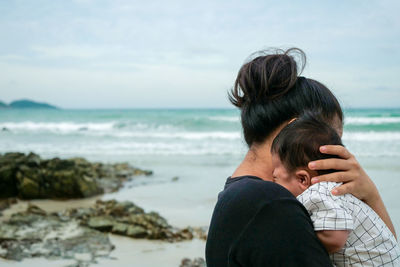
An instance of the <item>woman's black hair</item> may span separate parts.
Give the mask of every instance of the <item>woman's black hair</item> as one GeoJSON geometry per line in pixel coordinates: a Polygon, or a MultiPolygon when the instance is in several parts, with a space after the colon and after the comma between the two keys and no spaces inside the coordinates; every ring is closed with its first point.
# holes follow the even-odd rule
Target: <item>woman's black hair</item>
{"type": "Polygon", "coordinates": [[[298,67],[297,60],[300,64],[300,72],[304,69],[306,58],[305,53],[301,50],[297,48],[291,48],[285,51],[281,50],[276,50],[272,53],[260,52],[255,53],[259,55],[243,65],[239,71],[233,88],[229,93],[229,98],[230,102],[241,110],[241,121],[245,140],[249,147],[255,144],[259,144],[266,140],[267,137],[283,123],[291,119],[299,116],[304,112],[308,110],[317,112],[323,115],[324,119],[331,122],[336,118],[343,122],[343,115],[342,110],[338,101],[331,91],[321,83],[315,80],[298,76],[298,67]]]}
{"type": "MultiPolygon", "coordinates": [[[[276,153],[279,157],[282,163],[289,172],[295,171],[298,168],[303,167],[307,167],[308,163],[315,160],[331,158],[339,158],[334,155],[324,154],[320,152],[319,147],[325,145],[343,145],[340,137],[336,130],[322,120],[319,114],[314,114],[310,112],[307,112],[283,128],[273,141],[271,148],[271,153],[276,153]]],[[[321,170],[316,172],[320,175],[333,172],[335,170],[321,170]]]]}

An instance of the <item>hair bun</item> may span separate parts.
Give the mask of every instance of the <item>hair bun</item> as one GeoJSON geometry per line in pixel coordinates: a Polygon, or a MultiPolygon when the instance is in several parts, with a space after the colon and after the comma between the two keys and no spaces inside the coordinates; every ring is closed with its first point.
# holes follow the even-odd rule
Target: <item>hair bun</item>
{"type": "Polygon", "coordinates": [[[306,61],[305,53],[300,48],[291,48],[285,51],[280,49],[268,50],[257,52],[251,55],[247,63],[242,66],[237,76],[234,87],[229,94],[229,98],[232,104],[240,108],[244,105],[260,103],[264,103],[268,101],[285,95],[296,83],[298,76],[298,62],[299,60],[300,74],[304,68],[306,61]]]}

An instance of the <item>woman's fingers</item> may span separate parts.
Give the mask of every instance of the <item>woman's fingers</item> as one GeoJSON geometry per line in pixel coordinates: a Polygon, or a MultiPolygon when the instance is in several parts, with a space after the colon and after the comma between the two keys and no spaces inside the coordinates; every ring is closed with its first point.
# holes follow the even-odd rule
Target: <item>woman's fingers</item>
{"type": "Polygon", "coordinates": [[[327,174],[324,175],[316,176],[311,179],[312,184],[314,184],[320,182],[338,182],[336,183],[346,182],[352,179],[346,178],[346,172],[336,172],[327,174]]]}
{"type": "Polygon", "coordinates": [[[320,146],[321,153],[335,155],[341,158],[337,158],[320,160],[308,163],[309,168],[313,170],[327,170],[331,169],[336,170],[336,172],[315,177],[312,180],[312,184],[324,181],[343,182],[343,184],[331,190],[333,195],[342,195],[348,193],[352,194],[359,199],[364,201],[373,208],[376,213],[380,216],[391,231],[395,235],[394,227],[377,189],[375,185],[368,175],[365,172],[356,159],[347,149],[342,146],[330,145],[320,146]]]}
{"type": "Polygon", "coordinates": [[[346,177],[346,173],[344,172],[337,172],[333,173],[330,173],[330,174],[313,177],[311,181],[314,185],[316,183],[325,181],[326,182],[334,182],[341,183],[341,182],[345,183],[335,188],[331,191],[332,194],[337,196],[342,195],[347,193],[351,193],[355,191],[355,187],[354,189],[355,183],[353,182],[347,182],[352,180],[347,178],[346,177]]]}
{"type": "Polygon", "coordinates": [[[354,183],[345,183],[347,184],[343,184],[335,188],[331,191],[332,194],[337,196],[346,194],[354,191],[354,183]]]}
{"type": "Polygon", "coordinates": [[[333,190],[332,194],[339,195],[347,193],[352,194],[361,200],[368,200],[376,198],[380,194],[376,192],[376,188],[372,181],[362,168],[356,159],[347,149],[342,146],[332,145],[328,145],[320,147],[321,152],[338,156],[341,158],[331,158],[309,162],[308,167],[312,170],[335,170],[335,172],[314,177],[311,179],[312,184],[324,181],[342,183],[344,184],[333,190]]]}
{"type": "Polygon", "coordinates": [[[326,154],[334,155],[339,156],[339,157],[344,159],[348,159],[353,156],[344,146],[338,145],[325,145],[320,147],[320,152],[326,154]]]}
{"type": "Polygon", "coordinates": [[[362,169],[355,158],[345,147],[338,145],[327,145],[319,147],[321,152],[327,154],[339,156],[341,158],[332,158],[314,161],[309,163],[309,168],[313,170],[337,170],[334,172],[318,176],[312,178],[312,184],[324,181],[330,182],[345,183],[332,190],[332,194],[337,195],[342,195],[348,193],[352,193],[356,195],[361,199],[364,197],[363,180],[369,180],[369,178],[362,169]]]}
{"type": "Polygon", "coordinates": [[[310,162],[308,167],[313,170],[327,170],[331,169],[338,170],[359,170],[360,166],[355,158],[345,147],[338,145],[327,145],[319,147],[321,152],[327,154],[339,156],[341,158],[333,158],[314,161],[310,162]]]}
{"type": "Polygon", "coordinates": [[[332,194],[337,196],[342,195],[348,193],[354,192],[354,182],[345,183],[350,180],[345,177],[346,173],[344,172],[336,172],[334,173],[330,173],[330,174],[313,177],[311,181],[314,184],[320,182],[326,181],[327,182],[335,182],[339,183],[344,182],[344,184],[341,185],[334,188],[331,192],[332,194]]]}
{"type": "Polygon", "coordinates": [[[349,170],[351,167],[350,162],[345,159],[332,158],[328,159],[325,159],[321,160],[313,161],[308,164],[308,167],[312,170],[327,170],[331,169],[338,170],[349,170]]]}

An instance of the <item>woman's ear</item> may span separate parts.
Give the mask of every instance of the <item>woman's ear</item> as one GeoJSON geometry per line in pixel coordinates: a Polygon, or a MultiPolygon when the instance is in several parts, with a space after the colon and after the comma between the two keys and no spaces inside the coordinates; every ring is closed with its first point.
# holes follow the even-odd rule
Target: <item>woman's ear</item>
{"type": "Polygon", "coordinates": [[[304,190],[306,190],[311,184],[311,176],[309,172],[305,169],[299,169],[295,171],[296,178],[299,182],[300,187],[304,190]]]}

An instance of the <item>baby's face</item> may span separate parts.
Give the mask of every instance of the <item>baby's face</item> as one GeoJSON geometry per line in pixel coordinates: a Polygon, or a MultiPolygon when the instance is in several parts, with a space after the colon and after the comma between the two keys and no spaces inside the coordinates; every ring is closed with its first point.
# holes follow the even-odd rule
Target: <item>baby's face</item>
{"type": "Polygon", "coordinates": [[[296,197],[301,194],[304,190],[300,185],[299,183],[300,183],[298,179],[296,179],[296,175],[293,171],[292,173],[288,172],[284,165],[282,163],[279,157],[279,156],[274,153],[272,155],[272,163],[274,168],[273,173],[273,180],[274,182],[279,184],[284,187],[292,193],[296,197]]]}

